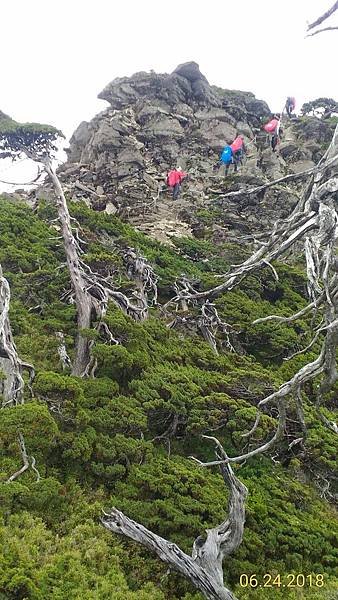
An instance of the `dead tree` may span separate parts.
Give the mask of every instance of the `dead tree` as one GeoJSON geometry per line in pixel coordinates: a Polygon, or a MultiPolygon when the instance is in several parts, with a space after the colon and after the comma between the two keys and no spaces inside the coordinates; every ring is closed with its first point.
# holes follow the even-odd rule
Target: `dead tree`
{"type": "Polygon", "coordinates": [[[23,403],[23,394],[24,382],[22,374],[22,365],[17,353],[11,330],[9,318],[10,296],[10,288],[7,280],[3,275],[1,265],[0,268],[0,355],[1,383],[0,392],[3,398],[3,406],[23,403]]]}
{"type": "Polygon", "coordinates": [[[3,275],[2,269],[0,264],[0,370],[3,378],[0,383],[0,393],[3,398],[3,407],[8,406],[14,406],[23,403],[24,380],[23,375],[24,370],[29,371],[30,381],[34,379],[34,370],[33,366],[21,360],[18,355],[11,329],[9,316],[10,300],[11,296],[9,283],[3,275]]]}
{"type": "MultiPolygon", "coordinates": [[[[7,280],[3,275],[2,269],[0,264],[0,372],[1,376],[0,383],[0,396],[2,396],[2,409],[9,407],[13,407],[24,403],[24,382],[23,373],[26,369],[29,373],[29,382],[32,383],[34,376],[34,370],[33,366],[23,361],[19,358],[13,337],[9,318],[10,298],[10,287],[7,280]]],[[[23,466],[8,478],[7,482],[12,482],[31,466],[36,473],[39,480],[40,476],[35,466],[35,461],[34,457],[28,455],[23,434],[19,431],[18,438],[18,443],[23,462],[23,466]]]]}
{"type": "Polygon", "coordinates": [[[74,375],[82,376],[87,374],[87,368],[90,362],[90,340],[81,332],[90,328],[94,320],[101,322],[106,313],[109,301],[113,302],[127,314],[132,316],[136,320],[142,320],[147,317],[147,310],[146,293],[141,294],[141,304],[137,301],[131,302],[124,293],[114,290],[111,278],[102,276],[98,273],[93,272],[87,264],[80,258],[82,251],[80,244],[74,236],[69,211],[62,187],[49,157],[44,156],[40,159],[43,163],[44,167],[52,182],[56,193],[56,203],[58,215],[61,225],[62,233],[68,268],[74,293],[77,312],[77,320],[78,332],[75,357],[72,371],[74,375]]]}
{"type": "Polygon", "coordinates": [[[229,488],[228,511],[227,517],[219,526],[206,530],[206,534],[198,537],[194,542],[191,556],[182,551],[177,545],[155,534],[140,524],[130,519],[115,508],[101,518],[102,525],[112,532],[124,535],[135,541],[140,543],[156,554],[174,570],[186,577],[208,600],[237,600],[232,592],[224,585],[223,576],[223,561],[237,549],[242,541],[245,519],[245,501],[247,494],[247,489],[244,484],[240,482],[234,473],[223,448],[216,438],[203,437],[213,440],[216,446],[216,457],[220,462],[220,469],[225,485],[229,488]]]}
{"type": "Polygon", "coordinates": [[[214,304],[206,300],[201,307],[201,313],[197,318],[192,315],[183,316],[179,315],[177,316],[167,324],[167,327],[171,329],[183,328],[194,333],[200,332],[215,354],[218,354],[217,334],[220,334],[224,340],[221,346],[225,346],[230,352],[236,352],[230,338],[232,334],[235,335],[234,329],[227,323],[221,319],[214,304]]]}
{"type": "Polygon", "coordinates": [[[55,335],[59,343],[58,345],[58,349],[57,349],[60,360],[62,367],[63,370],[66,370],[68,368],[72,369],[72,363],[67,351],[65,341],[64,334],[62,331],[58,331],[55,335]]]}
{"type": "Polygon", "coordinates": [[[123,259],[127,269],[127,274],[129,278],[135,282],[136,287],[136,291],[134,294],[140,306],[142,319],[146,319],[148,317],[149,305],[157,305],[157,293],[158,295],[157,284],[158,278],[146,259],[138,254],[133,248],[129,248],[123,252],[123,259]]]}
{"type": "Polygon", "coordinates": [[[136,257],[136,265],[137,283],[141,297],[131,302],[124,293],[115,289],[111,277],[104,277],[92,271],[90,267],[81,259],[82,249],[78,237],[74,235],[71,218],[64,193],[59,179],[53,166],[53,154],[57,149],[55,143],[62,136],[61,132],[50,126],[35,124],[20,124],[5,116],[0,125],[0,156],[11,156],[14,160],[23,154],[34,161],[42,165],[54,187],[56,198],[56,207],[61,227],[63,242],[77,313],[77,336],[74,361],[71,373],[78,376],[87,376],[91,359],[90,355],[91,343],[85,332],[96,321],[98,330],[106,313],[109,301],[113,302],[127,314],[138,320],[146,318],[148,313],[146,288],[151,284],[156,289],[156,280],[150,277],[150,269],[136,257]],[[145,277],[144,281],[141,285],[141,279],[145,277]]]}

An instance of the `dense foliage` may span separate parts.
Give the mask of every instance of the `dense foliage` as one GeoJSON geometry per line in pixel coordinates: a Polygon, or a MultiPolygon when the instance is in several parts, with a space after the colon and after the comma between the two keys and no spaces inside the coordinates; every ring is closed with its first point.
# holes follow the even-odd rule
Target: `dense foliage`
{"type": "MultiPolygon", "coordinates": [[[[106,320],[119,344],[111,346],[95,332],[89,331],[97,364],[96,379],[79,379],[62,370],[57,351],[57,331],[64,331],[68,353],[72,356],[76,329],[74,305],[66,303],[70,286],[52,206],[44,202],[34,214],[27,206],[0,200],[0,261],[12,288],[11,323],[20,356],[34,364],[37,372],[31,396],[27,387],[25,405],[2,410],[0,424],[0,476],[3,483],[21,465],[16,433],[23,430],[28,451],[34,456],[42,478],[39,483],[31,469],[11,484],[1,484],[0,599],[103,599],[152,600],[200,598],[185,580],[167,572],[166,566],[137,545],[109,534],[99,523],[100,511],[114,505],[188,551],[195,536],[224,518],[227,494],[219,473],[199,468],[189,457],[212,458],[212,448],[199,436],[215,431],[230,454],[248,446],[240,434],[252,426],[257,402],[318,351],[315,344],[309,354],[283,360],[309,341],[309,322],[305,319],[289,327],[268,323],[252,326],[253,319],[272,313],[289,314],[305,304],[305,281],[301,266],[274,265],[281,276],[277,283],[265,271],[249,276],[241,286],[217,300],[218,312],[232,325],[235,354],[225,350],[217,356],[194,332],[168,329],[166,321],[154,308],[148,321],[137,324],[111,305],[106,320]]],[[[331,481],[335,467],[335,435],[321,427],[305,399],[308,436],[306,447],[288,445],[302,433],[296,412],[288,422],[285,441],[268,457],[255,458],[237,471],[249,490],[246,528],[242,547],[225,563],[225,575],[240,600],[304,599],[309,600],[333,600],[337,593],[337,538],[331,525],[337,514],[330,501],[333,484],[321,498],[322,481],[331,481]],[[239,586],[240,574],[257,575],[286,573],[324,574],[324,588],[250,590],[239,586]]],[[[94,212],[79,203],[70,207],[82,229],[81,237],[87,240],[85,260],[94,269],[115,274],[124,293],[132,290],[119,249],[128,246],[136,248],[150,261],[158,275],[160,300],[169,299],[173,280],[185,272],[202,288],[227,269],[230,255],[240,257],[242,249],[231,246],[210,247],[207,241],[177,240],[175,249],[161,246],[112,216],[94,212]]],[[[271,433],[275,425],[274,412],[266,414],[250,443],[252,447],[271,433]]]]}
{"type": "Polygon", "coordinates": [[[330,98],[319,98],[317,99],[303,104],[301,111],[302,115],[323,116],[324,118],[328,118],[332,116],[332,113],[338,115],[338,104],[334,99],[330,98]]]}
{"type": "Polygon", "coordinates": [[[59,130],[49,125],[34,123],[18,123],[0,110],[0,158],[10,158],[15,159],[19,157],[22,152],[31,154],[38,158],[57,149],[55,145],[55,141],[64,135],[59,130]]]}

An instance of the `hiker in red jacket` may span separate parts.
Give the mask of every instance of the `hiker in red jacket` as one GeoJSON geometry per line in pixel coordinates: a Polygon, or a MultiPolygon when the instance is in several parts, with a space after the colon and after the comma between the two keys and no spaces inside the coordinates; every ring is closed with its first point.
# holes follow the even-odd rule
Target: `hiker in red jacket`
{"type": "Polygon", "coordinates": [[[242,135],[238,135],[235,139],[230,146],[232,150],[233,154],[234,173],[235,172],[236,173],[238,169],[238,165],[242,163],[242,158],[243,160],[244,153],[246,153],[246,148],[244,142],[244,136],[242,135]]]}
{"type": "Polygon", "coordinates": [[[181,187],[181,184],[183,180],[187,175],[188,174],[184,172],[181,167],[178,167],[178,168],[170,171],[167,176],[166,181],[167,185],[171,188],[172,188],[172,196],[173,200],[174,200],[178,199],[181,187]]]}

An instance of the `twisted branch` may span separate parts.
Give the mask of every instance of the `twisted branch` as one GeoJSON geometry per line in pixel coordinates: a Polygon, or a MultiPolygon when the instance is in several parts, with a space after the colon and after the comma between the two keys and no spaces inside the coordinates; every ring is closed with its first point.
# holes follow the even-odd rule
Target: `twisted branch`
{"type": "Polygon", "coordinates": [[[309,31],[313,29],[322,23],[326,20],[337,10],[338,10],[338,1],[336,1],[327,11],[320,16],[313,22],[309,24],[307,30],[309,31]]]}

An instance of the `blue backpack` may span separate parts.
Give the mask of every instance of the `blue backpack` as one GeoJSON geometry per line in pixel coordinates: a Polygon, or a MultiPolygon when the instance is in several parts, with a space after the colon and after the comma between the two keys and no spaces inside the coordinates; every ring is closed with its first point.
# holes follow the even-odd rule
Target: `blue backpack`
{"type": "Polygon", "coordinates": [[[221,154],[220,159],[224,164],[228,164],[232,162],[232,158],[233,154],[232,150],[230,146],[225,146],[221,154]]]}

